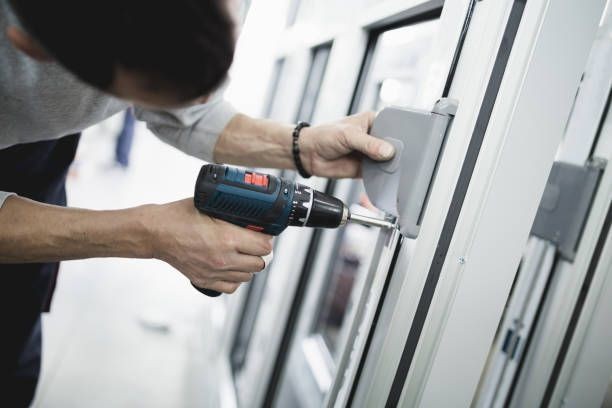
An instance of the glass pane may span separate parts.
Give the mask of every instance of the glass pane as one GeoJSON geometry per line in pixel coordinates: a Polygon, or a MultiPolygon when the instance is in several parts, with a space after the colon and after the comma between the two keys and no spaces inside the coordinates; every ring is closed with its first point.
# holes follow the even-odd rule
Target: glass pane
{"type": "MultiPolygon", "coordinates": [[[[338,233],[337,246],[334,252],[337,256],[331,261],[326,294],[322,299],[322,303],[314,325],[314,331],[322,336],[333,358],[338,357],[339,334],[347,312],[352,291],[358,276],[368,269],[372,256],[372,250],[375,246],[378,233],[378,229],[356,224],[350,224],[338,233]]],[[[361,182],[354,182],[350,208],[351,212],[380,218],[380,211],[364,207],[369,205],[361,182]]]]}
{"type": "MultiPolygon", "coordinates": [[[[308,319],[306,331],[298,333],[291,350],[276,400],[279,406],[317,407],[321,405],[336,373],[336,365],[346,346],[349,324],[349,317],[360,295],[357,291],[372,262],[378,262],[373,257],[379,229],[350,224],[346,227],[324,233],[331,234],[331,248],[319,246],[315,258],[325,253],[327,258],[319,262],[315,261],[313,265],[325,265],[325,271],[312,271],[312,276],[326,274],[322,291],[319,295],[311,315],[301,317],[308,319]]],[[[360,78],[355,103],[356,111],[377,110],[388,105],[394,105],[414,107],[428,74],[429,64],[429,51],[439,24],[436,19],[383,32],[376,39],[375,46],[368,50],[364,70],[364,76],[360,78]]],[[[383,216],[371,204],[367,198],[361,181],[341,181],[336,183],[335,194],[351,191],[346,200],[352,211],[368,215],[383,216]]]]}
{"type": "Polygon", "coordinates": [[[373,53],[368,76],[363,87],[359,106],[361,110],[378,110],[385,106],[391,105],[409,107],[415,107],[417,97],[425,82],[429,69],[429,61],[428,54],[439,25],[439,19],[399,28],[382,33],[377,40],[376,47],[373,53]]]}
{"type": "MultiPolygon", "coordinates": [[[[438,25],[437,19],[384,32],[378,37],[363,84],[359,102],[360,110],[372,109],[377,110],[389,105],[412,106],[427,75],[428,53],[438,25]]],[[[337,232],[335,256],[330,259],[326,293],[321,298],[313,331],[324,339],[330,355],[336,359],[341,348],[339,335],[349,308],[352,294],[357,279],[368,270],[379,229],[350,224],[337,232]]],[[[369,203],[361,181],[353,181],[352,193],[348,203],[353,211],[379,217],[383,215],[369,203]]]]}
{"type": "Polygon", "coordinates": [[[312,60],[308,76],[296,121],[311,121],[313,116],[319,93],[321,87],[331,48],[331,44],[327,44],[315,48],[312,53],[312,60]]]}
{"type": "Polygon", "coordinates": [[[275,102],[278,92],[280,80],[284,70],[285,59],[280,59],[275,62],[269,86],[268,93],[266,100],[266,104],[263,116],[267,118],[271,117],[273,113],[275,102]]]}
{"type": "MultiPolygon", "coordinates": [[[[242,308],[241,315],[236,332],[230,355],[231,365],[234,375],[243,368],[246,359],[259,310],[269,274],[269,264],[265,271],[256,274],[248,286],[246,297],[242,308]]],[[[326,44],[313,49],[311,65],[308,74],[299,110],[298,120],[310,121],[312,117],[323,78],[331,48],[331,44],[326,44]]],[[[278,96],[279,82],[284,72],[285,59],[277,60],[270,86],[268,110],[273,111],[274,101],[278,96]]],[[[279,175],[284,178],[295,179],[296,171],[283,170],[279,175]]],[[[275,249],[278,242],[275,238],[274,243],[275,249]]]]}
{"type": "Polygon", "coordinates": [[[367,4],[366,0],[311,0],[305,1],[295,0],[291,0],[293,4],[290,5],[287,22],[287,27],[295,24],[299,24],[307,26],[310,25],[314,28],[318,29],[345,21],[347,17],[347,10],[354,14],[360,13],[367,4]]]}

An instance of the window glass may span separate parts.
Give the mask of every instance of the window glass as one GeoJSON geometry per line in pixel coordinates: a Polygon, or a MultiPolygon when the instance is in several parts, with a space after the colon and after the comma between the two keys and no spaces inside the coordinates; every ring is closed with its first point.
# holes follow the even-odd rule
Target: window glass
{"type": "MultiPolygon", "coordinates": [[[[230,354],[230,361],[234,375],[242,369],[246,360],[251,338],[269,274],[268,268],[255,275],[248,287],[246,296],[230,354]]],[[[301,101],[298,116],[299,120],[311,121],[322,82],[332,44],[325,44],[313,49],[312,58],[301,101]]],[[[275,99],[279,96],[279,84],[284,73],[285,59],[277,60],[271,81],[267,111],[269,116],[274,116],[275,99]]],[[[285,178],[295,178],[295,172],[284,170],[279,175],[285,178]]],[[[278,242],[275,238],[274,243],[274,248],[278,242]]]]}
{"type": "Polygon", "coordinates": [[[280,80],[282,75],[283,75],[285,63],[285,59],[280,59],[275,62],[270,81],[266,103],[263,116],[267,118],[271,117],[274,111],[275,101],[277,97],[280,80]]]}
{"type": "Polygon", "coordinates": [[[331,44],[326,44],[314,48],[312,52],[312,59],[299,110],[297,115],[296,122],[300,120],[310,122],[313,117],[315,108],[329,57],[331,49],[331,44]]]}
{"type": "Polygon", "coordinates": [[[385,106],[391,105],[409,107],[413,107],[421,90],[424,86],[429,67],[428,53],[438,28],[439,20],[430,21],[386,31],[379,36],[372,54],[368,75],[363,84],[362,93],[359,106],[361,110],[378,110],[385,106]]]}
{"type": "Polygon", "coordinates": [[[351,10],[351,13],[358,13],[363,9],[367,2],[366,0],[311,0],[305,1],[295,0],[291,0],[287,21],[287,27],[296,24],[316,26],[319,29],[326,26],[345,21],[347,14],[347,10],[351,10]]]}
{"type": "MultiPolygon", "coordinates": [[[[369,51],[371,57],[366,77],[362,81],[361,94],[357,94],[359,110],[378,110],[388,105],[410,106],[417,96],[427,74],[427,55],[438,24],[438,19],[384,32],[377,37],[375,48],[369,51]]],[[[337,230],[335,256],[330,259],[326,290],[321,298],[317,316],[313,326],[313,332],[322,336],[333,360],[338,357],[340,333],[347,313],[349,309],[352,292],[359,276],[368,270],[379,229],[349,223],[344,229],[337,230]]],[[[372,216],[381,216],[370,204],[361,181],[353,181],[352,192],[348,201],[352,211],[372,216]]]]}
{"type": "MultiPolygon", "coordinates": [[[[326,293],[321,300],[321,305],[314,326],[314,331],[322,336],[330,353],[335,360],[338,356],[338,350],[339,336],[349,304],[350,296],[358,276],[369,266],[372,256],[372,250],[375,246],[378,234],[378,229],[356,224],[348,224],[339,234],[337,241],[336,256],[331,259],[326,293]]],[[[365,207],[370,205],[367,200],[362,183],[353,183],[351,196],[349,201],[354,203],[350,206],[350,212],[377,217],[382,215],[375,209],[365,207]]]]}
{"type": "MultiPolygon", "coordinates": [[[[301,318],[307,319],[302,330],[296,334],[280,384],[275,401],[277,406],[316,407],[322,404],[336,374],[336,365],[347,343],[347,330],[354,303],[359,299],[362,281],[373,262],[378,262],[373,257],[379,230],[349,223],[346,227],[325,232],[325,249],[321,244],[317,249],[313,266],[326,269],[311,271],[310,276],[325,276],[314,304],[304,308],[301,318]]],[[[364,67],[356,89],[351,111],[377,110],[389,105],[415,107],[428,74],[429,64],[429,51],[438,28],[438,20],[430,20],[373,34],[364,61],[364,67]]],[[[368,215],[382,215],[368,200],[361,181],[342,180],[335,183],[334,195],[342,195],[351,211],[368,215]]]]}

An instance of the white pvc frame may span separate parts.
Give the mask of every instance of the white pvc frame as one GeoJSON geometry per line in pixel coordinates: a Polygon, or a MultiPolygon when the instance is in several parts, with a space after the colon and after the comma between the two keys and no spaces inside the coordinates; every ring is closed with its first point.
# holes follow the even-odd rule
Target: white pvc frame
{"type": "MultiPolygon", "coordinates": [[[[605,1],[582,2],[531,0],[526,5],[469,186],[436,289],[400,399],[401,406],[469,406],[471,402],[492,341],[557,148],[605,1]]],[[[412,323],[452,195],[459,173],[504,29],[514,2],[477,2],[454,84],[450,96],[459,99],[459,106],[423,221],[420,235],[396,300],[389,299],[383,314],[390,316],[388,333],[377,333],[380,352],[366,360],[366,367],[372,370],[358,390],[355,405],[380,406],[387,404],[393,378],[387,373],[395,371],[412,323]]]]}
{"type": "MultiPolygon", "coordinates": [[[[571,1],[528,0],[504,77],[443,267],[439,282],[399,402],[405,406],[468,406],[472,399],[548,174],[571,102],[605,1],[593,0],[588,3],[571,1]],[[494,245],[499,236],[504,240],[494,245]]],[[[390,387],[448,211],[501,39],[513,1],[477,2],[450,96],[459,99],[459,107],[431,194],[414,252],[403,248],[399,256],[392,289],[387,295],[381,315],[385,330],[377,330],[372,353],[367,357],[354,404],[365,406],[383,406],[388,400],[390,387]]],[[[418,1],[386,1],[358,17],[359,26],[336,33],[318,33],[310,45],[335,39],[327,70],[337,74],[326,76],[315,115],[316,119],[331,119],[345,114],[337,107],[347,107],[357,72],[361,55],[356,50],[365,49],[365,34],[360,28],[422,3],[418,1]],[[340,84],[327,84],[338,79],[340,84]]],[[[442,21],[448,37],[441,39],[429,93],[423,96],[424,100],[439,98],[456,45],[470,1],[460,0],[447,3],[443,10],[442,21]]],[[[255,394],[252,401],[255,406],[262,401],[261,394],[255,394]]],[[[287,40],[283,50],[292,49],[297,44],[287,40]]],[[[265,379],[264,369],[259,375],[265,379]]]]}
{"type": "MultiPolygon", "coordinates": [[[[574,262],[560,261],[554,273],[550,286],[550,293],[545,301],[540,318],[540,323],[534,333],[529,352],[525,357],[524,366],[511,402],[514,407],[540,403],[543,397],[556,361],[565,333],[594,249],[597,233],[593,226],[593,222],[598,223],[605,214],[596,211],[595,203],[589,215],[589,220],[585,228],[574,262]]],[[[608,61],[612,51],[612,41],[609,37],[612,33],[612,12],[607,10],[607,22],[599,31],[598,36],[593,45],[571,116],[567,126],[565,138],[557,156],[561,160],[582,165],[588,160],[592,142],[597,135],[597,127],[604,112],[608,92],[612,83],[612,69],[608,61]]],[[[612,145],[611,131],[602,132],[594,157],[609,161],[612,151],[608,147],[612,145]]],[[[599,189],[605,192],[607,188],[604,177],[600,183],[599,189]]]]}

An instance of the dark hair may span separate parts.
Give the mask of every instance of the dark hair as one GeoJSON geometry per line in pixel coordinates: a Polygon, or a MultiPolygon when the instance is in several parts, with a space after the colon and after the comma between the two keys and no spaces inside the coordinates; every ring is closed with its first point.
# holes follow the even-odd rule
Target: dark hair
{"type": "Polygon", "coordinates": [[[232,62],[235,44],[234,24],[224,0],[10,0],[12,6],[27,31],[60,63],[82,80],[106,91],[113,82],[116,66],[144,74],[146,83],[153,87],[169,91],[180,101],[186,101],[210,93],[223,81],[232,62]]]}

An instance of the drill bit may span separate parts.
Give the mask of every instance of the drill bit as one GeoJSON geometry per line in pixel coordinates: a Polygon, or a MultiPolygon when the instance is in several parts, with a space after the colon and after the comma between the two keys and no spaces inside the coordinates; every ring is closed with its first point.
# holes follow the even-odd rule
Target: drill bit
{"type": "Polygon", "coordinates": [[[362,215],[351,213],[349,212],[347,220],[353,222],[364,225],[377,227],[389,229],[395,227],[395,224],[387,220],[383,219],[379,219],[362,215]]]}

